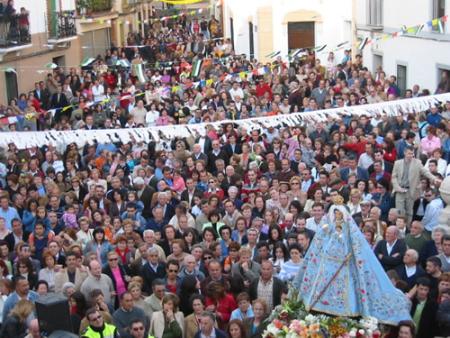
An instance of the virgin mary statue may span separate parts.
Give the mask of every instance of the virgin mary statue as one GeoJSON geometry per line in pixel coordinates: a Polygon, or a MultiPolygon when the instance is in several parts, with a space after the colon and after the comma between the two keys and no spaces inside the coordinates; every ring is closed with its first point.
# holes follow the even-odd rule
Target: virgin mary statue
{"type": "Polygon", "coordinates": [[[307,309],[336,316],[359,317],[374,317],[384,324],[397,325],[400,320],[411,320],[409,312],[410,304],[406,296],[399,290],[394,287],[358,227],[342,202],[342,197],[337,197],[328,214],[328,223],[321,227],[315,235],[293,284],[298,293],[298,297],[302,300],[307,309]]]}

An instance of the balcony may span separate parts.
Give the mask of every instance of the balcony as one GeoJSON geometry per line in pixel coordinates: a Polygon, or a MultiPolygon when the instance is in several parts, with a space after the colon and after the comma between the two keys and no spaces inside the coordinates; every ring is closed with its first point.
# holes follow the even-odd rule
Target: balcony
{"type": "Polygon", "coordinates": [[[77,10],[79,15],[82,16],[90,16],[94,15],[99,12],[102,12],[111,11],[113,6],[113,0],[78,0],[77,3],[77,10]]]}
{"type": "Polygon", "coordinates": [[[67,42],[73,40],[77,39],[77,33],[75,19],[75,15],[74,11],[64,11],[52,13],[49,17],[49,33],[48,44],[55,44],[67,42]]]}
{"type": "Polygon", "coordinates": [[[0,61],[2,60],[4,55],[11,52],[16,52],[23,49],[28,48],[32,46],[31,42],[31,38],[29,26],[29,22],[28,13],[27,14],[10,16],[0,15],[0,61]]]}

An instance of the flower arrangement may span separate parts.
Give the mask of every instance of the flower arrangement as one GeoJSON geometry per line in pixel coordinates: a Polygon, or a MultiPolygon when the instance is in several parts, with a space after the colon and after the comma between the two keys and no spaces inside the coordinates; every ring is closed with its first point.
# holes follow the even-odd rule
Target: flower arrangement
{"type": "Polygon", "coordinates": [[[346,317],[334,317],[323,314],[313,314],[308,312],[302,302],[297,300],[297,295],[291,295],[290,300],[288,300],[282,305],[275,308],[268,320],[270,322],[263,334],[263,338],[359,338],[381,338],[381,333],[378,322],[376,318],[363,318],[359,320],[346,317]]]}

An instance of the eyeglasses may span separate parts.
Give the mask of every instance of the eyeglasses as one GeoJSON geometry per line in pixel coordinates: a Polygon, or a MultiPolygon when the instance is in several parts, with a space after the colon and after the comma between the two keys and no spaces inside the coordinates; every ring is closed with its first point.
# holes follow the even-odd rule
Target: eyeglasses
{"type": "Polygon", "coordinates": [[[210,260],[213,258],[210,256],[206,256],[205,255],[204,260],[210,260]]]}
{"type": "Polygon", "coordinates": [[[133,326],[132,331],[143,331],[144,329],[144,327],[142,326],[138,327],[134,327],[133,326]]]}
{"type": "Polygon", "coordinates": [[[168,272],[171,273],[176,273],[179,271],[176,269],[169,269],[168,272]]]}
{"type": "Polygon", "coordinates": [[[299,182],[292,182],[291,185],[299,185],[299,182]]]}

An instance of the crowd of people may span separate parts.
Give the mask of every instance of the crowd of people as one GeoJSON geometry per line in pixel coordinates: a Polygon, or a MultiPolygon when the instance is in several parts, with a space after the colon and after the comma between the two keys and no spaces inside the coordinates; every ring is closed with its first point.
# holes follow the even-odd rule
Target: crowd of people
{"type": "MultiPolygon", "coordinates": [[[[207,134],[146,144],[132,140],[128,143],[88,144],[79,149],[75,143],[62,150],[50,145],[17,150],[14,144],[2,150],[0,168],[0,337],[40,337],[33,302],[51,292],[68,298],[73,332],[83,337],[120,337],[194,338],[209,337],[262,338],[268,314],[287,297],[288,285],[296,275],[317,229],[323,226],[332,198],[340,194],[393,283],[411,298],[411,321],[389,336],[403,338],[445,336],[450,334],[450,230],[438,217],[444,206],[437,187],[450,172],[449,101],[418,114],[389,116],[347,116],[310,125],[248,130],[227,122],[220,130],[207,126],[207,134]]],[[[214,40],[220,32],[216,18],[192,21],[183,16],[176,21],[155,22],[144,38],[132,33],[127,42],[132,48],[111,48],[88,69],[57,69],[28,93],[2,108],[4,116],[17,116],[17,122],[3,127],[7,130],[23,130],[121,128],[196,123],[314,111],[323,108],[352,106],[430,94],[417,85],[403,92],[397,86],[395,76],[387,76],[380,67],[373,75],[364,65],[360,54],[353,60],[348,50],[340,61],[331,53],[323,65],[313,52],[289,62],[280,58],[267,65],[234,52],[230,40],[214,40]],[[141,84],[130,69],[114,67],[121,58],[133,64],[145,61],[147,81],[141,84]],[[192,67],[202,60],[202,66],[197,78],[192,76],[192,67]]],[[[436,92],[449,92],[449,79],[445,72],[436,92]]]]}

